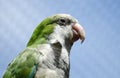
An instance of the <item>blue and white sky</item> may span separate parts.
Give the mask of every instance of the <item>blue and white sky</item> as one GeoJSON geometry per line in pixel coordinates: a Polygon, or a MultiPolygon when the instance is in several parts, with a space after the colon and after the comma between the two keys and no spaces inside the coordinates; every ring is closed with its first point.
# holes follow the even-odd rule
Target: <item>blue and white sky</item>
{"type": "Polygon", "coordinates": [[[120,0],[0,0],[0,78],[1,78],[7,67],[7,66],[11,61],[14,58],[24,49],[34,29],[43,19],[51,15],[57,14],[60,13],[65,13],[70,14],[79,20],[80,23],[84,28],[86,32],[86,38],[85,42],[81,45],[79,40],[76,42],[72,48],[70,57],[71,61],[71,65],[70,78],[120,78],[120,34],[119,36],[120,30],[120,0]]]}

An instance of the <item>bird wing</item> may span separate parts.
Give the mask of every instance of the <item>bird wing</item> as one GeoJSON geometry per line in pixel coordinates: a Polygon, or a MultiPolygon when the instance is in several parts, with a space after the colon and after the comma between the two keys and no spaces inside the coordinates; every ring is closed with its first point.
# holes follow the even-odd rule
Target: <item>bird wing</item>
{"type": "Polygon", "coordinates": [[[35,75],[38,63],[38,59],[40,54],[39,53],[36,49],[30,48],[25,49],[22,53],[21,53],[9,64],[7,69],[3,77],[4,78],[33,78],[35,75]]]}

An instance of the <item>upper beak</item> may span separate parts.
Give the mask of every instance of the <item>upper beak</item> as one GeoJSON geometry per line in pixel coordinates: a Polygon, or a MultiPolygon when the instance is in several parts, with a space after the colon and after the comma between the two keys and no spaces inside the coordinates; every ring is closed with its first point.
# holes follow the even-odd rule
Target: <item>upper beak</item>
{"type": "Polygon", "coordinates": [[[72,27],[73,31],[74,30],[78,37],[81,41],[81,43],[83,43],[85,39],[85,32],[83,28],[79,23],[75,23],[72,27]]]}

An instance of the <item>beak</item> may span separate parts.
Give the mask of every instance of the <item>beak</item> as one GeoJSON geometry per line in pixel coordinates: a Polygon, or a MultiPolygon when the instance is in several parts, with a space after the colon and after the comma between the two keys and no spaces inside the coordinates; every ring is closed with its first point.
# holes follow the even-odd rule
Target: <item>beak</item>
{"type": "Polygon", "coordinates": [[[75,23],[72,27],[73,30],[75,31],[73,32],[73,37],[79,38],[78,39],[74,39],[77,40],[80,39],[82,44],[83,43],[85,39],[85,32],[82,26],[79,23],[75,23]],[[74,36],[74,35],[76,35],[74,36]],[[76,37],[77,36],[77,37],[76,37]]]}

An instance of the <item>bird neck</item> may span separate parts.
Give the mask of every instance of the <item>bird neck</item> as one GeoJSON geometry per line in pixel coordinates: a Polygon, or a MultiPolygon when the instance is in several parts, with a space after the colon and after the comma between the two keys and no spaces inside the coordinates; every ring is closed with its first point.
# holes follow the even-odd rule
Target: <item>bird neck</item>
{"type": "Polygon", "coordinates": [[[70,38],[66,36],[70,36],[66,34],[68,33],[64,34],[62,34],[66,32],[66,31],[61,29],[61,32],[59,26],[55,26],[57,27],[55,28],[53,33],[49,35],[51,36],[48,37],[48,43],[53,44],[59,43],[63,48],[67,49],[68,52],[70,52],[70,50],[73,44],[73,42],[71,42],[70,38]]]}

